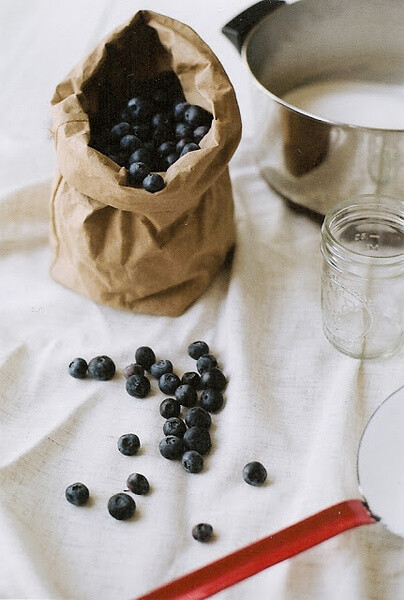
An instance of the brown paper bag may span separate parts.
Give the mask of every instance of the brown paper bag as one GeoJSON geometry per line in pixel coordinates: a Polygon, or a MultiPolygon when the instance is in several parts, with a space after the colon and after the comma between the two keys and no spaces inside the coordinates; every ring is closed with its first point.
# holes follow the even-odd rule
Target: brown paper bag
{"type": "Polygon", "coordinates": [[[51,275],[58,282],[98,302],[133,311],[172,316],[180,315],[207,287],[220,268],[235,241],[232,190],[227,165],[241,138],[241,121],[234,90],[217,58],[195,32],[182,23],[150,11],[140,11],[129,21],[115,30],[57,86],[52,102],[52,118],[58,166],[51,197],[51,242],[52,254],[51,275]],[[201,143],[201,150],[184,155],[164,173],[166,188],[154,194],[127,185],[127,171],[90,146],[90,123],[95,123],[102,110],[114,110],[124,98],[128,98],[131,77],[150,77],[170,69],[179,77],[187,101],[201,106],[214,115],[210,130],[201,143]]]}

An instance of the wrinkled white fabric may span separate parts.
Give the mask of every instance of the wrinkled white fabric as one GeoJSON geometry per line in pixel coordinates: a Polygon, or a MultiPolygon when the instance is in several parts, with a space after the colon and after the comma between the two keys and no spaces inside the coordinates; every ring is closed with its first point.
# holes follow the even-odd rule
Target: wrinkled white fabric
{"type": "MultiPolygon", "coordinates": [[[[253,164],[249,104],[245,75],[235,51],[219,34],[220,27],[249,3],[206,2],[197,12],[193,3],[147,1],[141,6],[178,18],[194,27],[218,54],[234,84],[240,101],[246,134],[231,164],[237,219],[237,245],[232,265],[221,272],[207,292],[179,319],[126,313],[96,304],[58,285],[49,277],[48,217],[49,183],[55,164],[52,145],[47,133],[49,100],[54,84],[105,33],[140,7],[123,2],[31,1],[4,0],[0,7],[1,82],[0,111],[1,139],[0,266],[0,599],[108,600],[134,597],[344,499],[359,498],[356,476],[356,453],[362,430],[377,404],[404,383],[403,366],[404,350],[391,359],[363,362],[341,355],[326,341],[321,328],[319,287],[321,262],[319,224],[294,210],[265,185],[253,164]],[[206,339],[228,378],[224,409],[213,417],[213,447],[206,459],[204,471],[196,476],[186,473],[178,462],[165,460],[157,451],[164,421],[157,410],[164,396],[152,381],[152,393],[141,401],[126,394],[122,368],[133,360],[137,346],[151,345],[159,358],[170,358],[179,374],[196,367],[186,351],[189,342],[206,339]],[[152,488],[148,496],[136,496],[137,512],[131,521],[117,522],[107,512],[108,497],[125,489],[126,477],[134,471],[145,474],[152,488]],[[74,379],[67,374],[68,363],[77,355],[88,359],[106,353],[117,363],[117,375],[110,382],[74,379]],[[268,469],[268,481],[261,489],[246,485],[241,477],[242,467],[251,460],[260,460],[268,469]],[[65,487],[76,480],[88,484],[92,501],[79,509],[64,499],[65,487]],[[117,437],[129,431],[137,433],[143,445],[138,455],[126,458],[117,449],[117,437]],[[217,535],[212,543],[200,544],[190,536],[193,525],[202,521],[211,523],[217,535]]],[[[217,600],[314,600],[399,600],[404,597],[404,542],[377,524],[347,532],[217,594],[217,600]]]]}

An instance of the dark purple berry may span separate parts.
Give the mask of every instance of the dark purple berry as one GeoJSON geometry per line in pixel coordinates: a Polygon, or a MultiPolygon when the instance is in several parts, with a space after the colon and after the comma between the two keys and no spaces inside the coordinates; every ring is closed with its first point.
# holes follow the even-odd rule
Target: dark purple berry
{"type": "Polygon", "coordinates": [[[109,514],[113,517],[118,520],[125,520],[131,518],[135,512],[136,508],[136,504],[132,497],[125,493],[121,492],[112,496],[108,502],[108,508],[109,514]]]}
{"type": "Polygon", "coordinates": [[[174,108],[173,112],[175,120],[178,122],[183,120],[185,110],[191,106],[188,102],[185,102],[181,101],[174,106],[174,108]]]}
{"type": "Polygon", "coordinates": [[[226,379],[222,371],[215,367],[211,369],[204,371],[201,376],[200,383],[200,387],[204,389],[209,388],[221,391],[226,387],[226,379]]]}
{"type": "Polygon", "coordinates": [[[165,458],[173,460],[180,458],[182,456],[184,447],[182,438],[174,436],[168,436],[160,441],[159,448],[161,455],[165,458]]]}
{"type": "Polygon", "coordinates": [[[111,138],[114,140],[118,141],[124,136],[130,133],[131,129],[130,123],[126,122],[121,122],[112,127],[111,132],[111,138]]]}
{"type": "Polygon", "coordinates": [[[185,373],[184,373],[181,379],[181,383],[191,385],[196,391],[199,387],[200,380],[200,376],[198,373],[194,372],[187,372],[185,373]]]}
{"type": "Polygon", "coordinates": [[[149,347],[140,347],[136,350],[135,357],[136,363],[144,367],[144,369],[149,370],[150,366],[156,361],[155,352],[149,347]]]}
{"type": "Polygon", "coordinates": [[[143,181],[147,176],[150,172],[150,168],[148,164],[141,162],[132,162],[129,167],[128,171],[129,177],[129,181],[131,185],[138,185],[138,186],[142,185],[143,181]]]}
{"type": "Polygon", "coordinates": [[[177,140],[186,139],[190,141],[192,141],[194,137],[194,133],[192,128],[191,126],[181,122],[182,123],[177,123],[176,127],[175,128],[175,136],[177,140]]]}
{"type": "Polygon", "coordinates": [[[211,440],[209,432],[206,428],[199,427],[193,426],[186,431],[183,438],[185,448],[188,450],[194,450],[198,452],[202,455],[205,455],[210,450],[211,446],[211,440]]]}
{"type": "Polygon", "coordinates": [[[197,144],[193,142],[189,142],[191,143],[186,144],[181,151],[180,155],[181,157],[190,152],[192,152],[200,149],[200,146],[197,144]]]}
{"type": "Polygon", "coordinates": [[[198,358],[196,366],[199,373],[201,374],[214,368],[217,367],[217,361],[216,357],[210,354],[204,354],[198,358]]]}
{"type": "Polygon", "coordinates": [[[105,381],[110,379],[114,376],[115,372],[115,365],[111,358],[107,356],[103,355],[95,357],[89,362],[88,367],[88,372],[91,377],[97,380],[105,381]]]}
{"type": "Polygon", "coordinates": [[[197,402],[197,393],[194,387],[188,384],[180,384],[175,391],[175,397],[181,405],[188,407],[194,406],[197,402]]]}
{"type": "Polygon", "coordinates": [[[174,152],[176,148],[175,142],[167,141],[163,143],[158,147],[157,151],[160,156],[165,157],[174,152]]]}
{"type": "Polygon", "coordinates": [[[142,146],[142,141],[136,136],[132,134],[128,134],[124,136],[123,136],[120,141],[120,146],[121,150],[122,150],[129,153],[133,153],[134,151],[142,146]]]}
{"type": "Polygon", "coordinates": [[[148,493],[150,488],[149,483],[147,479],[144,475],[137,473],[131,473],[127,479],[126,484],[129,490],[133,493],[139,495],[144,495],[148,493]]]}
{"type": "Polygon", "coordinates": [[[69,365],[69,373],[72,377],[82,379],[80,378],[85,378],[87,374],[87,370],[88,366],[86,361],[82,358],[77,357],[69,365]]]}
{"type": "Polygon", "coordinates": [[[179,155],[181,155],[181,153],[184,147],[191,142],[192,142],[192,139],[184,138],[183,138],[179,140],[176,145],[176,150],[179,155]]]}
{"type": "Polygon", "coordinates": [[[202,427],[207,429],[211,426],[212,420],[210,414],[206,410],[201,407],[193,407],[188,410],[185,419],[186,424],[188,428],[195,427],[202,427]]]}
{"type": "Polygon", "coordinates": [[[126,390],[128,394],[134,397],[139,398],[144,398],[149,393],[151,385],[149,379],[143,375],[136,375],[136,374],[129,377],[126,381],[126,390]]]}
{"type": "Polygon", "coordinates": [[[206,125],[202,125],[198,127],[193,131],[193,139],[196,144],[200,144],[199,143],[209,131],[209,127],[205,126],[206,125]]]}
{"type": "Polygon", "coordinates": [[[254,486],[258,486],[262,485],[265,481],[267,477],[267,472],[264,466],[260,462],[254,461],[249,463],[244,467],[243,472],[243,477],[244,481],[250,485],[254,486]]]}
{"type": "Polygon", "coordinates": [[[182,438],[186,430],[186,426],[183,420],[177,417],[172,417],[165,421],[163,428],[163,432],[165,436],[174,436],[182,438]]]}
{"type": "Polygon", "coordinates": [[[117,445],[119,450],[123,455],[127,456],[131,456],[135,455],[138,451],[140,447],[140,442],[139,437],[135,434],[132,433],[122,434],[118,440],[117,445]]]}
{"type": "Polygon", "coordinates": [[[165,394],[174,394],[177,388],[180,384],[180,380],[178,376],[172,373],[165,373],[160,377],[158,385],[160,390],[165,394]]]}
{"type": "Polygon", "coordinates": [[[214,413],[218,412],[222,407],[224,401],[221,392],[213,389],[206,389],[201,393],[200,400],[200,404],[202,408],[209,412],[214,413]]]}
{"type": "Polygon", "coordinates": [[[172,128],[172,127],[174,123],[173,117],[168,111],[164,111],[166,112],[155,113],[152,117],[151,121],[152,127],[156,128],[161,127],[165,127],[172,128]]]}
{"type": "Polygon", "coordinates": [[[174,417],[178,417],[180,413],[180,403],[174,398],[167,398],[162,401],[159,408],[161,416],[167,419],[174,417]]]}
{"type": "Polygon", "coordinates": [[[144,370],[142,366],[138,364],[134,363],[128,365],[123,369],[123,373],[126,379],[133,375],[144,375],[144,370]]]}
{"type": "Polygon", "coordinates": [[[212,537],[213,533],[213,529],[211,525],[206,523],[201,523],[194,526],[192,530],[192,535],[195,540],[202,542],[208,542],[212,537]]]}
{"type": "Polygon", "coordinates": [[[89,497],[89,491],[87,487],[83,483],[77,482],[70,485],[66,488],[65,492],[65,496],[68,501],[73,505],[80,506],[84,504],[88,501],[89,497]]]}
{"type": "Polygon", "coordinates": [[[165,184],[164,180],[162,176],[156,173],[151,173],[145,177],[142,184],[144,189],[149,192],[152,193],[158,192],[164,188],[165,184]]]}
{"type": "Polygon", "coordinates": [[[132,128],[132,132],[139,138],[143,141],[145,142],[149,139],[150,135],[150,128],[147,124],[143,123],[135,124],[132,128]]]}
{"type": "Polygon", "coordinates": [[[207,111],[201,107],[196,105],[191,105],[184,111],[183,118],[184,122],[190,125],[194,129],[202,125],[209,126],[212,120],[212,115],[207,111]]]}
{"type": "Polygon", "coordinates": [[[188,346],[188,353],[190,357],[196,360],[198,360],[201,356],[205,354],[209,354],[209,347],[207,343],[199,340],[192,343],[188,346]]]}
{"type": "Polygon", "coordinates": [[[179,156],[180,155],[176,152],[174,152],[165,157],[164,161],[166,170],[171,166],[178,160],[179,156]]]}
{"type": "Polygon", "coordinates": [[[198,473],[202,471],[204,463],[203,458],[199,453],[194,450],[188,450],[183,454],[182,459],[182,465],[184,469],[188,472],[193,473],[198,473]]]}
{"type": "Polygon", "coordinates": [[[134,97],[128,101],[127,108],[127,112],[129,116],[135,123],[147,121],[155,109],[154,103],[148,99],[140,97],[134,97]]]}
{"type": "Polygon", "coordinates": [[[150,367],[150,373],[154,378],[159,379],[163,374],[168,373],[172,373],[173,371],[173,366],[170,360],[163,359],[153,364],[150,367]]]}
{"type": "Polygon", "coordinates": [[[140,147],[131,154],[128,159],[128,164],[130,165],[133,163],[143,163],[150,164],[152,161],[152,154],[150,150],[150,149],[144,147],[140,147]]]}

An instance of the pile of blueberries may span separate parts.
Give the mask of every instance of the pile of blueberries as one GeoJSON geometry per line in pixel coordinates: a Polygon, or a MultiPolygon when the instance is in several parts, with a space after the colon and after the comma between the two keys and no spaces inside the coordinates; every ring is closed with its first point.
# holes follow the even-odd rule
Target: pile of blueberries
{"type": "Polygon", "coordinates": [[[112,120],[100,127],[92,129],[90,145],[121,166],[125,166],[128,172],[128,183],[132,186],[142,187],[152,193],[162,190],[165,184],[163,177],[159,172],[164,172],[181,157],[189,152],[201,149],[199,144],[210,128],[213,115],[201,107],[187,102],[178,78],[173,71],[166,71],[150,79],[144,80],[131,80],[131,96],[119,110],[112,120]]]}
{"type": "MultiPolygon", "coordinates": [[[[173,460],[180,459],[183,467],[188,473],[200,473],[204,465],[204,457],[211,448],[211,439],[209,429],[212,423],[211,413],[216,413],[222,408],[224,400],[222,393],[227,383],[225,375],[219,368],[216,357],[210,353],[209,346],[204,341],[196,341],[188,346],[188,353],[196,362],[196,371],[185,372],[180,379],[174,372],[171,360],[164,359],[157,361],[153,350],[146,346],[139,347],[135,354],[135,362],[126,366],[123,371],[126,381],[125,387],[128,394],[137,398],[145,398],[151,390],[150,380],[146,373],[157,380],[160,391],[167,396],[160,404],[159,411],[165,421],[163,427],[164,438],[159,442],[159,451],[164,458],[173,460]],[[182,410],[186,410],[184,420],[179,416],[182,410]]],[[[116,370],[114,362],[107,355],[95,356],[88,364],[83,358],[75,358],[69,365],[69,372],[72,377],[82,379],[88,375],[96,380],[105,381],[112,379],[116,370]]],[[[112,496],[108,502],[108,511],[115,519],[122,520],[130,518],[136,510],[136,503],[127,493],[122,492],[112,496]]],[[[256,460],[245,465],[243,472],[243,480],[250,485],[261,486],[268,476],[265,467],[256,460]]],[[[66,500],[78,506],[86,503],[89,498],[89,490],[83,483],[77,482],[68,486],[65,492],[66,500]]],[[[141,444],[137,434],[127,433],[118,438],[118,451],[127,456],[133,456],[138,452],[141,444]]],[[[126,482],[128,490],[135,494],[148,494],[150,485],[146,477],[139,473],[131,473],[126,482]]],[[[199,541],[208,541],[213,536],[213,529],[209,524],[201,523],[193,527],[192,536],[199,541]]]]}

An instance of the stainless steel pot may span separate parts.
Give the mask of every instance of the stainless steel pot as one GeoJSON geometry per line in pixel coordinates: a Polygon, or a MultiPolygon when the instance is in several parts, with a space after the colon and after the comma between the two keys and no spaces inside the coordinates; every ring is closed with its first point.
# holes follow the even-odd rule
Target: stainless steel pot
{"type": "Polygon", "coordinates": [[[303,0],[290,4],[277,0],[265,0],[247,9],[222,28],[222,32],[237,46],[251,76],[256,127],[255,146],[260,173],[275,190],[293,202],[323,215],[335,203],[352,195],[371,193],[380,193],[402,198],[404,193],[404,130],[402,124],[369,126],[365,123],[355,124],[321,115],[286,101],[285,96],[308,85],[344,82],[353,85],[360,82],[397,91],[402,86],[402,96],[396,96],[398,112],[404,115],[404,0],[387,0],[380,2],[373,0],[303,0]]]}

